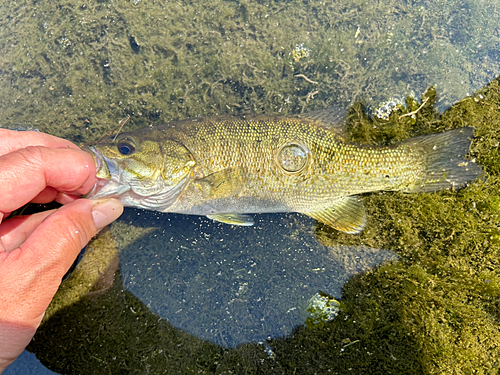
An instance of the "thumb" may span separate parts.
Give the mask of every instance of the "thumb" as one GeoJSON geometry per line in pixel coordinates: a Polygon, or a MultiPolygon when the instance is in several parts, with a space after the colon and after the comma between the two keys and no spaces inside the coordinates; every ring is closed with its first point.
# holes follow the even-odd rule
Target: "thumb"
{"type": "Polygon", "coordinates": [[[32,227],[26,229],[29,237],[14,251],[0,253],[0,321],[0,373],[19,355],[30,341],[43,316],[46,309],[60,285],[62,278],[80,251],[97,231],[120,216],[123,210],[121,203],[114,199],[95,201],[81,199],[65,205],[41,220],[31,220],[32,227]]]}
{"type": "Polygon", "coordinates": [[[112,199],[97,201],[80,199],[62,207],[44,219],[32,232],[20,247],[8,253],[3,253],[3,262],[0,255],[0,284],[2,295],[9,297],[8,306],[8,316],[3,315],[7,320],[14,317],[14,321],[19,319],[24,323],[37,325],[43,313],[52,299],[58,288],[64,275],[71,266],[74,260],[81,250],[99,230],[120,216],[124,208],[119,201],[112,199]]]}

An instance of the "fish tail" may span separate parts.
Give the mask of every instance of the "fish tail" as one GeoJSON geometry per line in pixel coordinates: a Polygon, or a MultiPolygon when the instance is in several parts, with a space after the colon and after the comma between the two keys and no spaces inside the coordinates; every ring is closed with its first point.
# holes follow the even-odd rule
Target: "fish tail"
{"type": "Polygon", "coordinates": [[[441,133],[417,137],[404,142],[404,144],[421,149],[425,158],[425,170],[422,178],[417,185],[410,190],[410,192],[430,192],[445,189],[460,189],[483,174],[481,167],[474,162],[464,157],[468,152],[473,137],[474,129],[471,127],[465,127],[441,133]]]}

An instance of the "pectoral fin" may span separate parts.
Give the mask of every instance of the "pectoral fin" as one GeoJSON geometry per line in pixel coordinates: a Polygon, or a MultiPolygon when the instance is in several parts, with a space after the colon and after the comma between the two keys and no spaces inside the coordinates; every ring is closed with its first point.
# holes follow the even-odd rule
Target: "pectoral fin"
{"type": "Polygon", "coordinates": [[[205,215],[209,218],[215,221],[216,221],[228,224],[242,226],[250,226],[254,225],[254,221],[252,217],[248,215],[238,214],[213,214],[211,215],[205,215]]]}
{"type": "Polygon", "coordinates": [[[366,217],[364,205],[362,198],[354,196],[343,198],[334,202],[328,207],[320,211],[312,212],[305,212],[305,214],[340,231],[351,234],[360,233],[364,228],[366,224],[366,217]]]}
{"type": "Polygon", "coordinates": [[[231,196],[236,196],[242,189],[245,185],[245,178],[239,169],[226,169],[221,171],[211,174],[203,178],[195,180],[196,182],[202,189],[204,193],[204,197],[207,199],[219,199],[231,196]]]}

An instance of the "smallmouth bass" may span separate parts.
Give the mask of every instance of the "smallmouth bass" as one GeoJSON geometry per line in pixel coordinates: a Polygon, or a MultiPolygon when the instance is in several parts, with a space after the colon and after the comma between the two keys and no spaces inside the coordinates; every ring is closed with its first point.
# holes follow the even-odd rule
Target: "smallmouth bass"
{"type": "Polygon", "coordinates": [[[92,153],[96,161],[98,182],[87,197],[96,199],[110,197],[117,198],[126,206],[173,213],[204,215],[217,221],[238,225],[253,225],[253,220],[248,213],[299,212],[347,233],[360,233],[366,225],[366,217],[363,201],[359,194],[378,191],[429,192],[450,188],[459,189],[482,174],[481,168],[471,160],[465,159],[473,136],[473,128],[469,127],[413,138],[393,146],[381,147],[354,144],[345,142],[339,133],[345,121],[345,111],[334,107],[329,109],[296,116],[275,116],[261,115],[204,117],[172,122],[108,137],[85,149],[92,153]]]}

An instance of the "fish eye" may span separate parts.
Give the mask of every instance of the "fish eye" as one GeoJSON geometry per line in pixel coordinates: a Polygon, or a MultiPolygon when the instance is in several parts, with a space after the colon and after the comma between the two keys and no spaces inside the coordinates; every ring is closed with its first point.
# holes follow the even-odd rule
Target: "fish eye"
{"type": "Polygon", "coordinates": [[[136,148],[134,142],[129,139],[123,139],[118,142],[117,147],[118,151],[123,155],[130,155],[135,152],[136,148]]]}
{"type": "Polygon", "coordinates": [[[292,173],[296,173],[301,171],[306,166],[308,159],[308,154],[307,150],[300,145],[294,143],[290,143],[282,147],[278,153],[277,157],[277,161],[279,165],[285,172],[292,173]]]}

